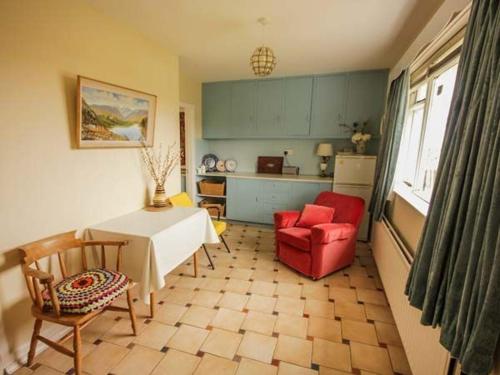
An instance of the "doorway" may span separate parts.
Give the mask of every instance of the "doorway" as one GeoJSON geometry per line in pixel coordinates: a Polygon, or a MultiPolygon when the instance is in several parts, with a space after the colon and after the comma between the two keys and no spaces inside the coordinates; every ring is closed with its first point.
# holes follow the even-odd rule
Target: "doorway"
{"type": "Polygon", "coordinates": [[[186,103],[181,103],[179,109],[179,142],[180,146],[181,186],[181,192],[187,192],[193,201],[195,201],[195,185],[196,187],[195,175],[195,109],[194,105],[186,103]]]}

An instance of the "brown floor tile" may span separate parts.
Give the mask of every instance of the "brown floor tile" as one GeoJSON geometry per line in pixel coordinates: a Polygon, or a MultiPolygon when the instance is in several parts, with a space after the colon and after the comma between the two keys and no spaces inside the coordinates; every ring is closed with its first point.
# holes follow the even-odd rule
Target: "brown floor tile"
{"type": "Polygon", "coordinates": [[[395,322],[391,311],[389,307],[387,306],[376,305],[365,303],[364,306],[366,313],[367,318],[371,320],[378,321],[386,323],[395,324],[395,322]]]}
{"type": "Polygon", "coordinates": [[[236,375],[276,375],[278,371],[277,367],[257,361],[248,359],[243,357],[241,360],[236,375]]]}
{"type": "Polygon", "coordinates": [[[303,285],[302,292],[302,297],[304,297],[308,299],[313,299],[325,301],[328,301],[329,297],[329,288],[324,286],[322,282],[317,282],[317,281],[313,284],[307,284],[303,285]],[[317,284],[320,283],[319,285],[317,284]]]}
{"type": "Polygon", "coordinates": [[[369,303],[379,305],[387,305],[387,301],[383,292],[381,291],[357,288],[356,291],[358,300],[365,303],[369,303]]]}
{"type": "Polygon", "coordinates": [[[216,314],[216,311],[217,310],[201,306],[191,305],[179,321],[183,323],[202,328],[206,328],[210,323],[216,314]]]}
{"type": "Polygon", "coordinates": [[[297,337],[305,339],[307,337],[308,319],[303,317],[281,313],[280,313],[277,319],[276,324],[274,328],[274,332],[285,335],[297,337]]]}
{"type": "Polygon", "coordinates": [[[308,368],[306,368],[289,363],[285,362],[280,362],[279,367],[278,375],[318,375],[318,371],[308,368]]]}
{"type": "Polygon", "coordinates": [[[351,302],[339,301],[335,303],[335,316],[352,320],[366,321],[366,316],[364,306],[360,304],[351,302]]]}
{"type": "Polygon", "coordinates": [[[328,318],[334,319],[334,303],[326,301],[322,301],[313,299],[306,299],[304,313],[310,316],[314,316],[328,318]]]}
{"type": "Polygon", "coordinates": [[[398,373],[406,375],[412,375],[411,370],[407,358],[405,351],[402,347],[397,347],[390,345],[387,347],[393,370],[398,373]]]}
{"type": "Polygon", "coordinates": [[[279,296],[275,307],[275,311],[293,315],[297,315],[302,316],[304,312],[305,303],[306,301],[300,299],[294,298],[285,297],[279,296]]]}
{"type": "Polygon", "coordinates": [[[321,338],[329,341],[342,342],[341,327],[341,323],[335,320],[318,317],[309,317],[308,328],[308,336],[316,338],[321,338]]]}
{"type": "Polygon", "coordinates": [[[370,345],[353,342],[350,343],[352,360],[352,366],[355,368],[374,372],[378,374],[391,374],[393,373],[389,356],[387,350],[383,348],[370,345]]]}
{"type": "Polygon", "coordinates": [[[194,373],[194,375],[215,375],[213,374],[222,375],[231,375],[235,374],[239,363],[233,361],[215,356],[209,354],[205,354],[198,367],[194,373]]]}
{"type": "Polygon", "coordinates": [[[217,312],[210,325],[214,327],[220,328],[231,331],[238,332],[246,317],[246,313],[241,312],[223,308],[219,308],[217,312]]]}
{"type": "Polygon", "coordinates": [[[402,347],[402,343],[396,326],[392,324],[384,323],[375,321],[375,326],[377,335],[380,342],[383,343],[392,345],[402,347]]]}
{"type": "Polygon", "coordinates": [[[126,375],[149,374],[163,358],[164,354],[159,351],[137,345],[133,347],[133,348],[117,366],[111,370],[112,373],[118,375],[126,375]]]}
{"type": "Polygon", "coordinates": [[[280,282],[277,286],[276,290],[276,294],[280,296],[281,297],[286,297],[299,299],[301,297],[302,289],[302,285],[288,283],[280,282]]]}
{"type": "Polygon", "coordinates": [[[114,367],[129,353],[129,350],[124,347],[106,342],[103,342],[97,346],[87,355],[83,359],[83,368],[84,372],[94,375],[107,375],[111,370],[114,367]]]}
{"type": "Polygon", "coordinates": [[[226,292],[219,302],[218,306],[234,310],[242,311],[245,306],[247,303],[250,297],[246,295],[230,292],[226,292]]]}
{"type": "Polygon", "coordinates": [[[261,281],[257,280],[252,282],[252,285],[249,290],[250,293],[264,296],[271,297],[275,294],[276,286],[277,286],[275,283],[271,282],[261,281]]]}
{"type": "Polygon", "coordinates": [[[195,292],[195,295],[191,302],[192,304],[206,307],[213,308],[219,301],[222,298],[223,294],[219,292],[210,291],[206,290],[199,290],[195,292]]]}
{"type": "Polygon", "coordinates": [[[274,351],[277,343],[277,339],[276,338],[260,334],[248,331],[244,335],[243,339],[237,352],[237,355],[251,359],[257,360],[263,362],[270,364],[272,360],[274,351]]]}
{"type": "Polygon", "coordinates": [[[154,370],[151,375],[163,375],[167,374],[184,375],[191,375],[194,371],[198,365],[201,360],[198,356],[182,352],[172,349],[170,349],[154,370]]]}
{"type": "Polygon", "coordinates": [[[167,344],[168,347],[192,354],[196,354],[210,332],[207,330],[182,324],[179,328],[172,338],[171,338],[167,344]]]}
{"type": "Polygon", "coordinates": [[[263,296],[262,295],[252,294],[246,306],[248,310],[264,312],[265,313],[272,313],[276,304],[276,298],[263,296]]]}
{"type": "Polygon", "coordinates": [[[269,314],[259,312],[255,311],[249,311],[242,325],[241,329],[255,332],[271,336],[277,319],[277,316],[269,314]]]}
{"type": "Polygon", "coordinates": [[[166,345],[169,339],[174,335],[177,330],[177,328],[173,326],[167,325],[153,321],[151,321],[146,327],[140,335],[135,338],[134,343],[154,349],[159,350],[166,345]]]}
{"type": "Polygon", "coordinates": [[[335,302],[339,301],[352,302],[356,303],[357,301],[357,297],[356,292],[354,289],[339,287],[335,287],[335,286],[329,288],[329,298],[335,300],[335,302]]]}
{"type": "Polygon", "coordinates": [[[283,361],[294,364],[300,366],[309,368],[311,366],[312,348],[312,341],[302,339],[295,337],[280,334],[278,340],[276,350],[274,354],[274,358],[283,361]]]}
{"type": "Polygon", "coordinates": [[[312,359],[313,363],[321,365],[326,367],[349,372],[352,370],[349,346],[344,344],[332,342],[326,340],[315,338],[313,342],[313,354],[312,359]]]}
{"type": "Polygon", "coordinates": [[[342,337],[347,340],[359,342],[368,344],[373,345],[378,345],[377,335],[375,331],[375,327],[373,324],[364,322],[345,319],[342,319],[342,337]]]}

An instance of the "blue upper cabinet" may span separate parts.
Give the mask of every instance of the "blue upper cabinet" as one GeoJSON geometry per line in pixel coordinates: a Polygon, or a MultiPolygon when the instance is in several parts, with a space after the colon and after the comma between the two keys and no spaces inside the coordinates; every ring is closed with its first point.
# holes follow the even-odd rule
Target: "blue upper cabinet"
{"type": "Polygon", "coordinates": [[[220,83],[207,83],[203,84],[202,94],[203,96],[203,134],[204,138],[225,138],[229,136],[228,132],[229,128],[228,125],[231,120],[231,84],[226,82],[220,83]]]}
{"type": "Polygon", "coordinates": [[[269,136],[273,137],[282,135],[284,131],[284,118],[283,114],[284,110],[284,98],[283,94],[284,90],[284,80],[280,79],[273,79],[269,80],[262,80],[257,82],[257,128],[254,136],[261,137],[269,136]]]}
{"type": "Polygon", "coordinates": [[[308,136],[310,131],[311,106],[313,79],[312,77],[299,77],[297,78],[289,78],[285,80],[284,87],[284,103],[285,107],[284,120],[284,127],[285,135],[290,136],[308,136]]]}
{"type": "Polygon", "coordinates": [[[248,137],[254,135],[256,132],[256,111],[257,83],[254,81],[240,81],[231,83],[232,91],[232,97],[230,110],[231,112],[231,122],[227,124],[229,129],[229,134],[234,138],[248,137]]]}
{"type": "Polygon", "coordinates": [[[386,89],[388,74],[387,70],[377,71],[355,72],[349,74],[349,81],[347,106],[345,123],[351,125],[355,122],[361,124],[366,121],[368,126],[366,130],[373,135],[378,133],[380,122],[383,115],[386,89]]]}
{"type": "Polygon", "coordinates": [[[314,78],[311,127],[310,135],[313,137],[346,138],[349,136],[345,128],[339,126],[345,122],[345,116],[347,96],[348,78],[348,74],[332,74],[334,75],[319,76],[314,78]]]}

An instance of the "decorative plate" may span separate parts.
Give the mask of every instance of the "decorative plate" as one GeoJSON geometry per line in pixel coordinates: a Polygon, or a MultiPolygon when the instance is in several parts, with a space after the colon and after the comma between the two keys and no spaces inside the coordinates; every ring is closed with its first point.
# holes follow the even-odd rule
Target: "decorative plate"
{"type": "Polygon", "coordinates": [[[218,172],[224,172],[226,171],[225,162],[226,161],[220,160],[216,163],[216,168],[218,172]]]}
{"type": "Polygon", "coordinates": [[[218,157],[216,155],[212,154],[207,154],[203,156],[202,160],[202,164],[205,165],[207,173],[208,172],[212,172],[216,171],[216,165],[218,161],[218,157]]]}
{"type": "Polygon", "coordinates": [[[225,167],[226,171],[231,172],[235,172],[236,168],[237,168],[237,164],[236,160],[232,159],[229,159],[225,161],[225,167]]]}

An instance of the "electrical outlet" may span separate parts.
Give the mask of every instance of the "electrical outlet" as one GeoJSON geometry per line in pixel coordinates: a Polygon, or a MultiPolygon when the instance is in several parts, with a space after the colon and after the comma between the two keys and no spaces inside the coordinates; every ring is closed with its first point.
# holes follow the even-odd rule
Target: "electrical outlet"
{"type": "Polygon", "coordinates": [[[292,149],[285,149],[283,152],[284,156],[292,156],[294,154],[294,150],[292,149]]]}

